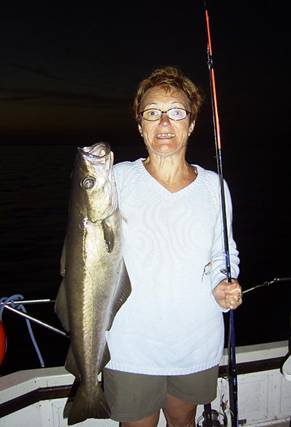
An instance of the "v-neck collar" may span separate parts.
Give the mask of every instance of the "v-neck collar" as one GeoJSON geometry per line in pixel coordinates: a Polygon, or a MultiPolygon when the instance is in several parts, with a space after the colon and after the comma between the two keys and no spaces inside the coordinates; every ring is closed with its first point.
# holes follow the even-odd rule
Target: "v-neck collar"
{"type": "Polygon", "coordinates": [[[202,168],[194,164],[190,165],[196,167],[197,174],[196,178],[191,182],[187,185],[179,190],[173,192],[169,190],[164,186],[155,178],[148,172],[143,163],[144,159],[145,158],[141,158],[137,160],[140,169],[147,180],[147,181],[152,183],[155,187],[165,194],[169,195],[174,197],[189,191],[193,186],[197,185],[197,183],[201,178],[202,168]]]}

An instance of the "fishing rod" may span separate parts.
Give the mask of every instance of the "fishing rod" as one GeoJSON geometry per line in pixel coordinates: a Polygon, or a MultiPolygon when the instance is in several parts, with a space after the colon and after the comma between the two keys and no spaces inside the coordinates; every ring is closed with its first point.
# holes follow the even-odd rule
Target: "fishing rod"
{"type": "MultiPolygon", "coordinates": [[[[218,108],[217,97],[213,59],[213,53],[211,39],[210,24],[206,1],[204,1],[204,7],[207,37],[207,60],[209,72],[210,88],[213,124],[217,166],[217,170],[219,178],[221,206],[223,229],[223,235],[225,258],[225,273],[229,284],[232,281],[230,259],[228,236],[228,230],[226,210],[223,170],[222,153],[218,108]]],[[[238,396],[237,377],[236,356],[235,341],[236,343],[235,332],[234,312],[230,309],[229,314],[229,324],[228,347],[228,371],[229,393],[230,406],[232,425],[234,427],[238,427],[238,396]]]]}

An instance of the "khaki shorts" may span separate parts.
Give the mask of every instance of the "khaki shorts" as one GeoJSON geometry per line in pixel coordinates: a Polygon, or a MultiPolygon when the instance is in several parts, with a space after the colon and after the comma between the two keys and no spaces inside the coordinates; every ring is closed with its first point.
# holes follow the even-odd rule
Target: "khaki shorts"
{"type": "Polygon", "coordinates": [[[104,369],[103,375],[105,396],[111,410],[111,419],[121,422],[133,421],[142,419],[157,412],[164,407],[166,395],[169,394],[179,399],[194,404],[205,404],[210,402],[215,399],[217,390],[218,365],[209,369],[199,372],[187,375],[162,376],[152,375],[137,374],[108,369],[104,369]]]}

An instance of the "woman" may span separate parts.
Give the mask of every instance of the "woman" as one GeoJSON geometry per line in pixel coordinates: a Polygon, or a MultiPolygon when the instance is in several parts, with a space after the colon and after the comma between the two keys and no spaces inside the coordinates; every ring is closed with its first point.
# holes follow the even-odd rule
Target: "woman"
{"type": "MultiPolygon", "coordinates": [[[[169,427],[193,426],[197,404],[207,403],[215,398],[219,362],[222,355],[224,339],[223,311],[236,308],[241,302],[241,288],[234,278],[232,284],[227,283],[224,272],[225,264],[219,194],[219,182],[217,174],[187,162],[185,158],[188,138],[194,129],[196,117],[201,103],[201,97],[195,85],[176,68],[166,67],[154,71],[151,75],[140,83],[134,102],[134,110],[139,130],[148,151],[147,158],[115,165],[115,173],[123,222],[123,244],[124,258],[132,285],[132,294],[117,314],[112,327],[107,336],[111,359],[104,372],[105,394],[112,411],[112,418],[121,422],[123,427],[154,427],[158,424],[160,409],[164,411],[169,427]]],[[[229,229],[229,241],[232,276],[237,278],[239,261],[235,243],[229,229]]],[[[226,185],[226,202],[228,219],[231,224],[231,202],[229,192],[226,185]]]]}

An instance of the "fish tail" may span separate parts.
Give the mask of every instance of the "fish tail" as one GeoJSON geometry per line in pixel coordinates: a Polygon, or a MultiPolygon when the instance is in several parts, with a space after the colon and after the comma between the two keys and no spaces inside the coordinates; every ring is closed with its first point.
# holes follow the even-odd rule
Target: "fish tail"
{"type": "Polygon", "coordinates": [[[97,383],[95,389],[89,391],[85,386],[81,384],[77,391],[75,396],[73,400],[70,405],[68,416],[68,425],[72,425],[83,421],[89,418],[105,419],[110,417],[110,410],[107,403],[102,389],[99,383],[97,383]]]}

